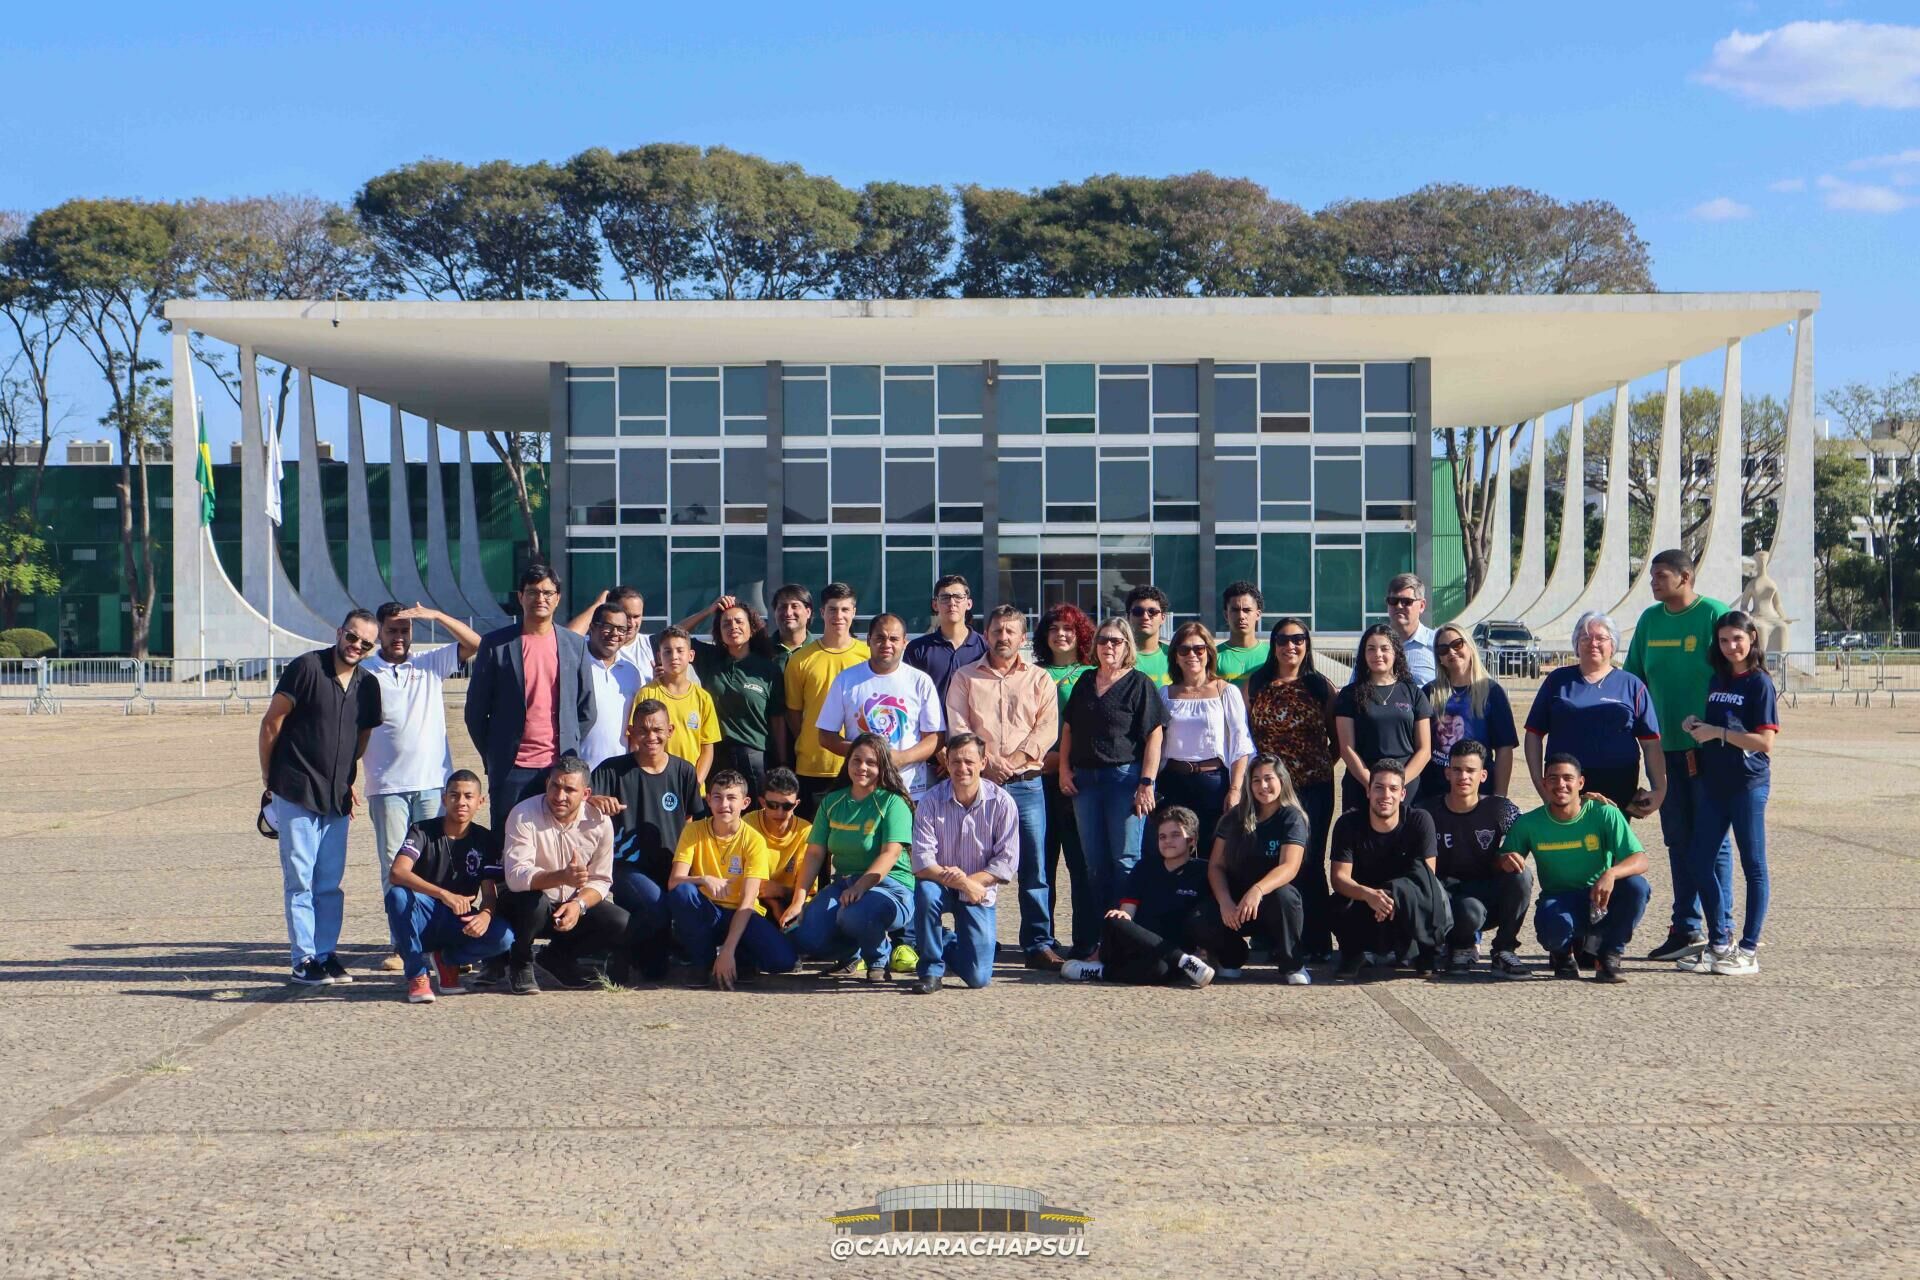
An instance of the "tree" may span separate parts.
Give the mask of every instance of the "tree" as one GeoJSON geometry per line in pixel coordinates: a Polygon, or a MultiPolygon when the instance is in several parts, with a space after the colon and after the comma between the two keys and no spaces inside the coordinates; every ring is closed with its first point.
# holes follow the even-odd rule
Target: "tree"
{"type": "Polygon", "coordinates": [[[117,492],[124,577],[131,604],[133,657],[145,658],[157,591],[146,445],[163,439],[169,416],[155,400],[157,362],[143,355],[142,342],[150,325],[163,325],[161,307],[190,290],[190,242],[179,206],[124,200],[72,200],[36,215],[26,230],[32,253],[49,280],[71,303],[76,338],[98,367],[111,392],[111,408],[101,421],[116,430],[120,446],[117,492]]]}
{"type": "Polygon", "coordinates": [[[18,354],[8,368],[6,435],[7,497],[9,516],[20,499],[12,470],[18,466],[28,434],[24,417],[18,411],[17,391],[29,390],[37,412],[37,453],[24,505],[36,523],[39,517],[41,492],[55,427],[52,409],[52,364],[56,347],[70,333],[74,313],[49,275],[46,264],[26,234],[28,219],[22,214],[0,211],[0,313],[14,333],[18,354]],[[17,380],[10,375],[19,368],[25,375],[17,380]]]}
{"type": "Polygon", "coordinates": [[[951,196],[940,186],[914,186],[892,182],[868,183],[860,192],[854,215],[858,233],[854,245],[839,256],[837,295],[844,298],[915,298],[936,296],[944,292],[943,272],[954,245],[951,196]]]}
{"type": "MultiPolygon", "coordinates": [[[[535,559],[540,559],[542,543],[537,510],[539,503],[529,484],[529,474],[544,478],[543,433],[535,431],[484,431],[483,435],[489,446],[505,466],[514,492],[517,507],[529,540],[529,553],[535,559]]],[[[541,493],[546,491],[543,483],[541,493]]]]}
{"type": "MultiPolygon", "coordinates": [[[[1512,477],[1494,469],[1501,433],[1505,431],[1511,471],[1511,458],[1525,423],[1506,428],[1488,427],[1440,433],[1453,478],[1453,500],[1463,534],[1463,547],[1467,573],[1467,595],[1470,600],[1485,580],[1493,530],[1492,509],[1497,497],[1497,485],[1512,482],[1512,477]]],[[[1511,528],[1520,529],[1520,521],[1514,517],[1520,497],[1515,495],[1516,506],[1510,512],[1511,528]]]]}
{"type": "Polygon", "coordinates": [[[642,279],[649,283],[654,301],[676,297],[676,286],[696,274],[701,246],[701,209],[702,157],[699,147],[677,144],[650,144],[616,154],[600,147],[584,151],[567,162],[560,198],[573,217],[595,228],[636,300],[642,279]]]}
{"type": "Polygon", "coordinates": [[[755,156],[716,146],[704,153],[700,183],[703,255],[697,274],[715,298],[797,299],[829,288],[842,256],[856,245],[860,230],[855,220],[859,197],[830,178],[808,174],[797,164],[775,164],[755,156]]]}
{"type": "Polygon", "coordinates": [[[1870,472],[1867,479],[1869,499],[1868,524],[1878,559],[1887,558],[1881,548],[1892,540],[1896,518],[1894,503],[1875,500],[1875,478],[1886,474],[1913,475],[1920,464],[1920,372],[1903,378],[1893,376],[1877,387],[1856,381],[1830,390],[1822,399],[1822,405],[1839,423],[1841,437],[1862,446],[1868,453],[1870,472]]]}
{"type": "Polygon", "coordinates": [[[60,580],[47,543],[35,518],[25,508],[16,508],[0,520],[0,629],[11,629],[15,625],[19,605],[29,597],[53,594],[59,590],[60,580]]]}
{"type": "Polygon", "coordinates": [[[1814,550],[1817,582],[1822,612],[1821,625],[1851,628],[1858,613],[1859,600],[1843,600],[1844,583],[1839,569],[1845,557],[1861,555],[1851,542],[1855,519],[1867,516],[1870,496],[1865,463],[1842,452],[1828,450],[1816,455],[1814,473],[1814,550]]]}

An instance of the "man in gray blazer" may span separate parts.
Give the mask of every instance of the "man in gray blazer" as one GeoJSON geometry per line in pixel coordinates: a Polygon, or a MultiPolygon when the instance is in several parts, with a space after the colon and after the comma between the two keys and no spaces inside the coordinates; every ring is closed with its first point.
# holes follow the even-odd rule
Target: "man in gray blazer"
{"type": "Polygon", "coordinates": [[[595,720],[595,704],[585,640],[554,623],[562,585],[549,566],[535,562],[520,577],[521,621],[485,636],[474,659],[465,710],[465,723],[482,760],[488,782],[492,831],[501,833],[506,814],[523,798],[542,792],[548,770],[561,756],[575,751],[595,720]]]}

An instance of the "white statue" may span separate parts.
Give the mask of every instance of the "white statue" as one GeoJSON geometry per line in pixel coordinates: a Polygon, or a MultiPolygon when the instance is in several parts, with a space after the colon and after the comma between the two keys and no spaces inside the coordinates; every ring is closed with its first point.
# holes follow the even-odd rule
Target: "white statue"
{"type": "Polygon", "coordinates": [[[1749,614],[1759,633],[1759,648],[1763,654],[1780,652],[1787,642],[1790,619],[1783,614],[1780,589],[1767,570],[1771,552],[1759,550],[1753,552],[1754,574],[1732,606],[1749,614]]]}

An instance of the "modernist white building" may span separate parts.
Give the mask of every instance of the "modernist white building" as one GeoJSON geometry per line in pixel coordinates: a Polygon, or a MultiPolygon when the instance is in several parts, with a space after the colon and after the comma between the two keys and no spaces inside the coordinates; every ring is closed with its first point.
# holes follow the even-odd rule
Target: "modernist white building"
{"type": "MultiPolygon", "coordinates": [[[[178,302],[171,305],[176,440],[195,435],[189,331],[237,345],[244,371],[262,356],[300,369],[300,455],[317,455],[313,377],[351,389],[343,432],[351,479],[347,528],[301,527],[300,582],[290,582],[267,535],[260,405],[243,377],[244,574],[231,583],[197,525],[193,468],[175,467],[175,654],[199,654],[203,602],[208,657],[261,653],[270,589],[282,648],[325,639],[348,607],[419,598],[486,623],[506,620],[480,574],[471,518],[450,538],[439,493],[429,492],[428,529],[411,528],[404,463],[391,487],[390,534],[396,550],[425,539],[424,574],[402,553],[383,576],[366,504],[363,397],[384,403],[396,460],[403,409],[445,428],[550,432],[552,445],[549,549],[575,602],[616,581],[640,585],[659,620],[689,613],[721,590],[768,593],[781,582],[854,582],[863,608],[923,616],[938,572],[966,572],[982,608],[1007,599],[1031,612],[1060,599],[1106,614],[1135,582],[1157,581],[1182,613],[1215,620],[1218,587],[1240,577],[1260,582],[1271,614],[1298,613],[1335,638],[1380,618],[1386,579],[1409,568],[1432,580],[1432,429],[1528,422],[1611,390],[1617,402],[1609,475],[1626,471],[1629,382],[1664,370],[1669,398],[1652,528],[1655,547],[1680,543],[1679,365],[1704,353],[1724,353],[1723,411],[1701,589],[1729,601],[1741,592],[1740,402],[1742,339],[1796,324],[1786,453],[1771,569],[1792,622],[1787,649],[1812,647],[1812,292],[1498,297],[842,302],[178,302]],[[344,579],[324,547],[347,540],[344,579]]],[[[1521,554],[1508,555],[1510,510],[1500,485],[1488,578],[1458,619],[1520,618],[1552,640],[1588,607],[1612,611],[1626,626],[1650,600],[1644,574],[1629,573],[1627,503],[1609,502],[1594,571],[1585,572],[1581,430],[1573,430],[1563,538],[1554,564],[1545,555],[1545,431],[1535,429],[1521,554]]],[[[301,467],[301,511],[319,508],[316,469],[301,467]]]]}

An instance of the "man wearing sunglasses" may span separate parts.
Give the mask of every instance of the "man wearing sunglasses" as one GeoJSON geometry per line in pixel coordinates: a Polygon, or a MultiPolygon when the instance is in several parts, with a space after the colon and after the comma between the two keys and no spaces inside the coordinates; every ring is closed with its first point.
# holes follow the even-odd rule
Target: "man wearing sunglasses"
{"type": "Polygon", "coordinates": [[[343,619],[333,647],[309,652],[287,665],[259,728],[259,755],[263,782],[270,796],[270,816],[279,842],[293,981],[305,985],[328,985],[353,981],[335,955],[342,922],[344,898],[342,891],[349,817],[360,801],[353,785],[358,761],[383,717],[380,687],[360,666],[378,644],[379,630],[373,613],[356,608],[343,619]]]}
{"type": "Polygon", "coordinates": [[[1416,574],[1402,573],[1390,580],[1386,602],[1389,624],[1401,641],[1413,683],[1418,687],[1424,687],[1436,678],[1437,670],[1433,644],[1435,631],[1421,622],[1427,600],[1426,588],[1416,574]]]}
{"type": "Polygon", "coordinates": [[[789,769],[777,767],[767,772],[763,783],[759,806],[744,816],[744,824],[760,834],[771,853],[769,874],[761,883],[759,893],[770,917],[777,922],[791,898],[795,888],[793,879],[811,832],[811,824],[799,818],[800,786],[798,777],[789,769]]]}
{"type": "Polygon", "coordinates": [[[1135,669],[1148,677],[1157,686],[1164,687],[1170,683],[1169,656],[1161,641],[1161,630],[1168,616],[1169,599],[1161,589],[1151,584],[1145,584],[1131,589],[1125,602],[1127,616],[1133,635],[1136,651],[1135,669]]]}

